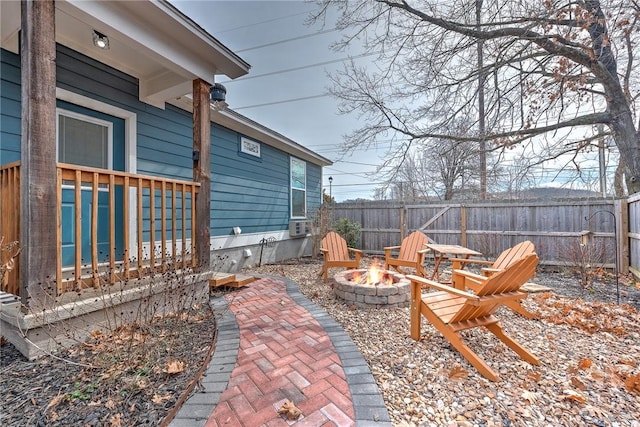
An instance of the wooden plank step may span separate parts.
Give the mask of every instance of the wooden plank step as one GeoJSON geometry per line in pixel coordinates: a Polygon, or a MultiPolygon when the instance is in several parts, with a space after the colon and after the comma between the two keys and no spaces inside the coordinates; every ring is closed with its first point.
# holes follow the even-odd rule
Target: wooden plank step
{"type": "Polygon", "coordinates": [[[552,291],[553,289],[549,287],[543,285],[537,284],[531,282],[527,282],[520,287],[520,290],[523,291],[530,293],[536,293],[552,291]]]}
{"type": "Polygon", "coordinates": [[[252,282],[256,280],[256,278],[252,276],[240,274],[237,274],[235,280],[228,286],[239,287],[245,286],[252,282]]]}
{"type": "Polygon", "coordinates": [[[236,275],[231,273],[227,273],[215,272],[213,276],[209,281],[210,287],[216,287],[221,286],[228,285],[236,280],[236,275]]]}

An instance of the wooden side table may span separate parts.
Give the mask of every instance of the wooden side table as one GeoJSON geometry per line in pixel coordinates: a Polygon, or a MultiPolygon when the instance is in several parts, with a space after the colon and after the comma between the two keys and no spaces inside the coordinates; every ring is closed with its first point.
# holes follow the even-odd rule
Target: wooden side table
{"type": "Polygon", "coordinates": [[[453,261],[452,262],[452,269],[459,269],[462,267],[460,259],[467,259],[472,256],[478,256],[482,255],[481,253],[465,247],[458,245],[432,244],[426,244],[425,246],[434,252],[435,263],[433,272],[430,279],[440,282],[439,269],[441,262],[450,258],[459,258],[453,261]]]}

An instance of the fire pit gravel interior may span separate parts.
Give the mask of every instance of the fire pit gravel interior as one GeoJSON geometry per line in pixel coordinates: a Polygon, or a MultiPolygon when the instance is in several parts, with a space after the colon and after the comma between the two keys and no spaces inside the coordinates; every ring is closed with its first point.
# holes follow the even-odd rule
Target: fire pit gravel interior
{"type": "Polygon", "coordinates": [[[347,304],[352,304],[360,308],[382,308],[405,307],[409,306],[410,300],[410,282],[404,275],[381,269],[380,276],[386,280],[373,284],[360,284],[358,278],[371,273],[365,269],[359,270],[348,270],[340,272],[334,275],[333,291],[337,298],[344,300],[347,304]]]}

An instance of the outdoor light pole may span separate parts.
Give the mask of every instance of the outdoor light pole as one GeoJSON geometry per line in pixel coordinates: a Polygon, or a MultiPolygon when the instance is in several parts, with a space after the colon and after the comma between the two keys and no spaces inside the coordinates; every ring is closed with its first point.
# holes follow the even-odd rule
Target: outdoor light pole
{"type": "Polygon", "coordinates": [[[608,210],[597,210],[587,217],[585,215],[585,219],[588,227],[588,223],[593,216],[599,213],[606,213],[610,214],[613,218],[614,240],[615,268],[615,278],[616,288],[617,304],[621,303],[620,302],[619,286],[618,273],[618,240],[616,222],[616,218],[615,213],[608,210]]]}
{"type": "Polygon", "coordinates": [[[328,181],[329,181],[330,191],[330,201],[332,204],[332,183],[333,179],[332,176],[329,176],[328,181]]]}

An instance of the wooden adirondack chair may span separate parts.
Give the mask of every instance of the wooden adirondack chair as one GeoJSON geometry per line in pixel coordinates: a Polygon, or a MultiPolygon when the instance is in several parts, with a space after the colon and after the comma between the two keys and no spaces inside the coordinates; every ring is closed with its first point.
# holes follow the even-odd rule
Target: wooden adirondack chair
{"type": "Polygon", "coordinates": [[[328,277],[328,268],[333,267],[342,267],[354,269],[358,269],[359,267],[362,251],[357,249],[348,248],[345,239],[336,232],[328,232],[322,240],[320,249],[323,254],[324,263],[319,275],[323,276],[323,279],[326,284],[328,277]],[[354,253],[354,258],[350,258],[350,253],[354,253]]]}
{"type": "MultiPolygon", "coordinates": [[[[535,248],[533,243],[529,241],[524,241],[502,252],[495,261],[459,259],[460,263],[473,263],[490,265],[490,267],[482,268],[481,271],[484,276],[490,276],[506,268],[513,263],[528,255],[535,253],[535,248]]],[[[471,289],[475,291],[479,288],[480,284],[471,278],[461,274],[459,269],[452,272],[452,281],[455,288],[463,290],[467,289],[471,289]]],[[[520,300],[515,301],[509,301],[504,304],[514,311],[530,319],[534,319],[538,316],[524,308],[520,300]]]]}
{"type": "Polygon", "coordinates": [[[468,263],[473,264],[484,264],[489,266],[481,269],[483,275],[488,276],[505,268],[514,262],[525,256],[535,252],[535,248],[532,242],[527,240],[519,243],[516,245],[503,251],[494,261],[486,260],[452,258],[450,261],[458,261],[463,265],[468,263]]]}
{"type": "Polygon", "coordinates": [[[421,315],[425,316],[432,325],[441,332],[448,341],[484,376],[493,381],[498,381],[499,377],[463,340],[460,331],[476,327],[483,326],[495,335],[522,358],[532,364],[539,365],[539,359],[508,335],[503,330],[494,314],[506,301],[517,301],[527,296],[519,290],[520,286],[535,275],[538,258],[536,254],[530,254],[513,263],[505,269],[489,277],[463,271],[459,273],[473,277],[480,285],[474,295],[470,293],[417,276],[407,276],[411,281],[411,337],[415,340],[421,340],[421,315]],[[439,291],[422,294],[422,286],[436,289],[439,291]]]}
{"type": "Polygon", "coordinates": [[[426,235],[419,231],[415,231],[408,236],[404,238],[400,246],[385,247],[385,269],[393,268],[403,274],[407,273],[400,267],[410,267],[415,269],[417,275],[426,276],[426,272],[424,268],[424,259],[425,253],[429,251],[425,246],[428,242],[426,235]],[[398,258],[393,258],[392,253],[395,250],[399,250],[398,258]]]}

